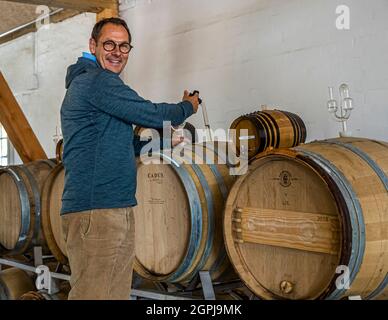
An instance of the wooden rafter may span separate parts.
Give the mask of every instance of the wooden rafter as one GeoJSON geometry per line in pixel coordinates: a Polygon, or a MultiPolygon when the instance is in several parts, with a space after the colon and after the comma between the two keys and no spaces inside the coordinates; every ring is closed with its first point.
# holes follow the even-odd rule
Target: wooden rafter
{"type": "MultiPolygon", "coordinates": [[[[36,5],[46,5],[50,7],[59,7],[64,9],[60,12],[52,15],[50,21],[54,23],[59,22],[83,12],[96,12],[96,21],[99,21],[105,18],[115,17],[119,17],[119,9],[118,0],[80,0],[82,1],[74,0],[6,0],[8,1],[18,3],[22,3],[36,5]]],[[[28,33],[36,31],[36,23],[31,23],[10,33],[2,35],[0,38],[0,44],[7,42],[28,33]]]]}
{"type": "Polygon", "coordinates": [[[96,20],[97,22],[106,18],[117,17],[119,17],[119,13],[118,8],[116,9],[105,9],[96,15],[96,20]]]}
{"type": "MultiPolygon", "coordinates": [[[[36,32],[37,30],[36,23],[32,23],[18,30],[8,34],[0,37],[0,44],[10,41],[31,32],[36,32]]],[[[72,17],[77,15],[81,12],[74,10],[68,9],[64,9],[64,10],[55,14],[50,17],[50,23],[56,23],[72,17]]]]}
{"type": "Polygon", "coordinates": [[[55,7],[60,8],[71,9],[79,11],[96,12],[96,13],[100,12],[105,9],[111,9],[113,10],[118,8],[118,0],[7,0],[7,1],[38,5],[46,5],[50,7],[55,7]]]}

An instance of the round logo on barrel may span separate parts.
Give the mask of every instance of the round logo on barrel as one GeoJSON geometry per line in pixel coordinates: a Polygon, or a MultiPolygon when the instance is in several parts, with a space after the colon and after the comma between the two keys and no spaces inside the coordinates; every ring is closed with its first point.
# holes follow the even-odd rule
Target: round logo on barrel
{"type": "Polygon", "coordinates": [[[291,184],[292,180],[292,176],[290,172],[286,171],[282,171],[279,177],[281,186],[285,187],[289,187],[291,184]]]}

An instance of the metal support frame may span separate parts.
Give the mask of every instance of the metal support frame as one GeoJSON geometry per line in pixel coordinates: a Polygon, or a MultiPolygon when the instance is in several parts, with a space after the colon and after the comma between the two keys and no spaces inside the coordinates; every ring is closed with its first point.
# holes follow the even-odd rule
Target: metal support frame
{"type": "MultiPolygon", "coordinates": [[[[194,298],[192,294],[202,291],[204,300],[216,300],[216,292],[226,292],[237,288],[241,288],[243,284],[240,280],[235,280],[225,283],[213,284],[209,271],[201,271],[196,275],[186,288],[179,284],[174,284],[178,291],[174,292],[163,292],[162,286],[159,290],[146,290],[132,289],[131,292],[130,300],[136,300],[139,298],[157,300],[196,300],[199,298],[194,298]],[[200,288],[196,287],[201,284],[200,288]]],[[[70,281],[70,275],[61,273],[61,264],[57,264],[56,272],[51,272],[47,266],[43,264],[44,258],[50,258],[53,256],[42,256],[42,247],[34,247],[34,253],[33,266],[13,260],[0,258],[0,272],[2,269],[2,265],[4,265],[20,269],[28,272],[37,274],[37,278],[35,284],[37,290],[45,290],[49,295],[54,294],[59,292],[58,280],[70,281]]],[[[362,300],[361,296],[349,296],[347,300],[362,300]]],[[[254,299],[258,299],[256,296],[254,299]]],[[[233,295],[232,291],[230,294],[233,295]]]]}
{"type": "Polygon", "coordinates": [[[27,271],[28,272],[36,273],[36,269],[34,266],[30,266],[22,263],[7,259],[4,259],[0,258],[0,268],[2,264],[3,265],[4,265],[16,268],[27,271]]]}
{"type": "MultiPolygon", "coordinates": [[[[230,283],[213,284],[209,271],[200,271],[198,275],[190,284],[190,285],[181,291],[174,292],[166,292],[154,290],[146,290],[132,289],[131,293],[130,300],[136,300],[139,298],[157,300],[196,300],[200,298],[193,297],[193,293],[202,291],[204,300],[216,300],[215,292],[217,291],[221,292],[241,287],[241,281],[233,281],[230,283]],[[201,288],[196,288],[199,283],[201,283],[201,288]]],[[[38,290],[45,290],[49,295],[54,294],[59,292],[58,280],[70,281],[70,275],[56,272],[51,272],[47,266],[42,263],[46,257],[42,255],[42,250],[39,246],[34,249],[34,265],[30,265],[9,259],[0,258],[0,272],[2,269],[2,265],[4,265],[20,269],[32,273],[37,274],[35,285],[38,290]]],[[[57,271],[61,270],[58,266],[56,270],[57,271]]]]}
{"type": "Polygon", "coordinates": [[[195,299],[182,295],[184,294],[166,293],[162,293],[157,291],[149,290],[144,290],[132,289],[131,291],[131,295],[130,299],[133,300],[137,300],[138,298],[142,298],[156,300],[195,300],[195,299]]]}
{"type": "Polygon", "coordinates": [[[200,281],[201,279],[202,288],[205,300],[216,300],[214,288],[212,282],[209,271],[200,271],[199,273],[200,281]]]}
{"type": "Polygon", "coordinates": [[[41,265],[43,265],[43,260],[42,247],[34,247],[33,252],[34,262],[34,266],[37,267],[41,265]]]}

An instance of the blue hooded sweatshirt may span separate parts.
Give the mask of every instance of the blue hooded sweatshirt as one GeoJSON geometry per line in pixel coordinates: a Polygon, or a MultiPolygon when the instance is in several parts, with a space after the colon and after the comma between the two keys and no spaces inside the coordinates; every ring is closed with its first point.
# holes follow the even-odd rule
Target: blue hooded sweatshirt
{"type": "Polygon", "coordinates": [[[80,57],[77,63],[68,68],[66,80],[66,87],[67,91],[61,109],[61,121],[64,143],[63,163],[65,170],[65,178],[61,214],[76,212],[94,209],[117,208],[136,206],[136,165],[135,156],[144,144],[134,137],[132,125],[137,125],[154,128],[163,128],[163,121],[171,121],[173,125],[180,125],[187,118],[193,114],[193,105],[187,101],[176,104],[170,104],[164,103],[156,104],[142,98],[121,80],[118,74],[102,69],[96,61],[86,57],[80,57]]]}

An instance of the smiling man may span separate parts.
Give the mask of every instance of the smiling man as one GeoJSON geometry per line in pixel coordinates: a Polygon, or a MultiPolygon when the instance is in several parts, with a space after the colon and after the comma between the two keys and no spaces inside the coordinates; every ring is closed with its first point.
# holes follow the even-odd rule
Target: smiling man
{"type": "MultiPolygon", "coordinates": [[[[128,59],[128,55],[132,49],[130,32],[126,25],[122,24],[108,23],[104,23],[107,21],[103,21],[99,24],[97,24],[92,33],[89,45],[90,46],[90,50],[95,56],[103,69],[109,70],[120,75],[126,64],[128,59]],[[127,36],[123,36],[123,27],[127,33],[127,36]],[[117,46],[118,50],[115,50],[117,46]]],[[[111,19],[111,21],[116,21],[116,19],[111,19]]]]}
{"type": "Polygon", "coordinates": [[[176,104],[156,103],[143,99],[120,79],[119,75],[125,67],[131,50],[131,35],[126,23],[117,17],[98,21],[93,30],[89,45],[91,53],[84,53],[77,63],[69,67],[66,79],[67,91],[61,109],[61,119],[64,142],[63,162],[65,169],[65,182],[62,200],[62,226],[71,272],[71,290],[68,299],[129,299],[135,250],[134,245],[134,220],[132,207],[136,206],[136,164],[135,157],[146,142],[142,143],[133,135],[132,124],[145,127],[162,128],[164,121],[171,121],[172,125],[178,125],[182,123],[198,109],[198,95],[190,96],[186,89],[182,102],[176,104]]]}

